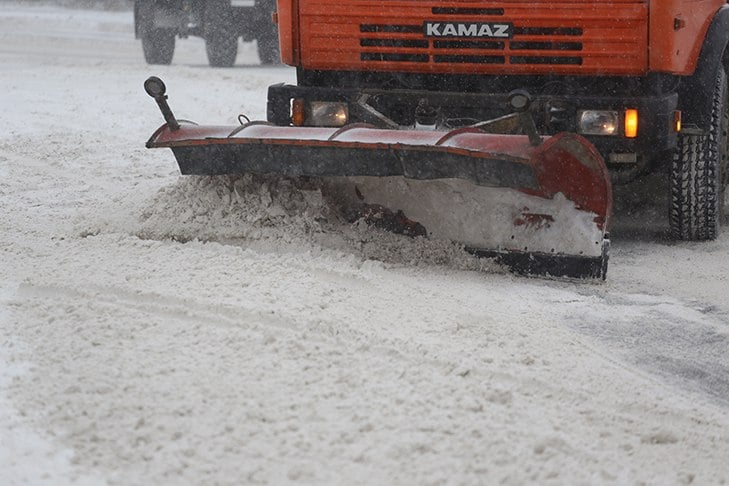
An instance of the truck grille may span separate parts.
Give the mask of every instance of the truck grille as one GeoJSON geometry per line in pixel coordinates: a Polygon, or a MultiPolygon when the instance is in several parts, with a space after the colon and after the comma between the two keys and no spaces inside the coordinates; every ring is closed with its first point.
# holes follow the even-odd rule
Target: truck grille
{"type": "MultiPolygon", "coordinates": [[[[507,64],[555,64],[578,65],[582,64],[582,57],[578,55],[518,55],[519,51],[582,51],[583,46],[582,42],[549,41],[523,41],[513,40],[501,41],[479,40],[412,40],[362,36],[360,40],[360,46],[370,48],[380,47],[389,49],[394,47],[420,49],[425,53],[400,54],[387,50],[369,50],[360,53],[360,60],[365,61],[434,63],[507,64]],[[465,54],[464,51],[490,51],[486,54],[465,54]],[[504,54],[509,51],[509,55],[504,54]]],[[[514,28],[514,37],[525,36],[543,36],[547,38],[558,36],[572,36],[578,39],[582,36],[582,28],[518,28],[514,28]]],[[[405,33],[422,34],[423,26],[378,24],[360,24],[360,32],[365,35],[372,33],[405,33]]]]}
{"type": "Polygon", "coordinates": [[[480,73],[524,73],[547,72],[563,74],[638,74],[647,70],[647,7],[644,1],[629,3],[572,2],[563,4],[546,1],[526,3],[484,2],[484,6],[459,6],[462,2],[430,2],[419,0],[399,1],[383,9],[381,0],[368,6],[361,2],[349,4],[342,0],[315,0],[311,2],[302,2],[302,63],[305,68],[353,70],[368,69],[385,71],[480,73]],[[496,23],[509,24],[509,37],[441,35],[425,36],[425,22],[458,23],[468,26],[496,23]]]}

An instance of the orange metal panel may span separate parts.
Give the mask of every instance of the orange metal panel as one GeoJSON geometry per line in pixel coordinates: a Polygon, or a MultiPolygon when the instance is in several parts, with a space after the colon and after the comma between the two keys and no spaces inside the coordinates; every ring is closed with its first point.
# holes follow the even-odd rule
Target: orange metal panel
{"type": "Polygon", "coordinates": [[[278,26],[281,61],[286,64],[293,65],[297,65],[299,61],[298,3],[298,0],[277,0],[277,4],[276,17],[278,26]]]}
{"type": "Polygon", "coordinates": [[[535,73],[629,75],[645,74],[648,70],[648,0],[615,0],[607,2],[581,1],[562,1],[558,3],[544,0],[487,2],[422,0],[300,0],[301,65],[308,69],[341,70],[364,70],[435,73],[530,74],[535,73]],[[452,39],[425,37],[423,25],[424,21],[447,22],[492,22],[513,24],[514,32],[512,39],[452,39]]]}
{"type": "Polygon", "coordinates": [[[717,10],[726,3],[726,0],[650,0],[651,15],[650,20],[650,32],[651,46],[649,60],[650,69],[654,71],[688,75],[694,72],[704,39],[709,26],[717,10]]]}

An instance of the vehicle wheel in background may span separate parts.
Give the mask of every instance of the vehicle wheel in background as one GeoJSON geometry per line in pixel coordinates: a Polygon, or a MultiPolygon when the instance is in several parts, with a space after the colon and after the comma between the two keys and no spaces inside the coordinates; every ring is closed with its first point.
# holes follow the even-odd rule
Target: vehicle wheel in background
{"type": "Polygon", "coordinates": [[[672,237],[683,240],[712,240],[717,238],[724,207],[723,193],[726,177],[721,174],[727,170],[727,161],[729,156],[727,132],[729,128],[729,102],[727,98],[727,75],[721,66],[714,86],[711,122],[708,134],[703,135],[689,134],[679,134],[677,147],[673,157],[670,176],[671,197],[670,204],[669,223],[672,237]]]}
{"type": "Polygon", "coordinates": [[[176,32],[172,29],[158,27],[155,23],[155,18],[157,11],[155,2],[143,2],[137,1],[135,4],[135,26],[138,30],[139,38],[141,38],[144,57],[146,62],[149,64],[170,65],[173,57],[175,46],[175,40],[176,32]]]}
{"type": "Polygon", "coordinates": [[[237,37],[213,36],[206,39],[206,50],[210,66],[217,67],[230,67],[234,65],[237,55],[238,46],[237,43],[237,37]]]}
{"type": "Polygon", "coordinates": [[[261,35],[257,40],[257,48],[259,57],[261,64],[267,65],[280,63],[279,39],[278,38],[277,32],[274,28],[273,31],[261,35]]]}
{"type": "Polygon", "coordinates": [[[158,29],[150,28],[141,33],[142,46],[145,59],[148,64],[161,65],[169,65],[173,58],[175,46],[175,35],[174,31],[167,29],[158,29]]]}
{"type": "Polygon", "coordinates": [[[229,2],[227,3],[216,1],[211,1],[208,5],[205,12],[204,29],[204,34],[206,45],[206,50],[210,66],[216,67],[230,67],[234,65],[238,51],[238,35],[232,24],[232,13],[229,2]]]}

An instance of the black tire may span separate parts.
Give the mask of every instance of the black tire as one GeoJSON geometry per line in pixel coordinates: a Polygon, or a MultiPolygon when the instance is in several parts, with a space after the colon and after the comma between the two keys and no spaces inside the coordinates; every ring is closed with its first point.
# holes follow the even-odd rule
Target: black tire
{"type": "Polygon", "coordinates": [[[722,174],[727,168],[728,150],[727,143],[729,138],[727,132],[729,125],[727,75],[721,66],[713,89],[713,101],[709,133],[704,135],[680,134],[677,147],[673,157],[670,176],[671,195],[669,221],[671,234],[674,238],[682,240],[713,240],[717,238],[722,217],[724,180],[722,174]]]}
{"type": "Polygon", "coordinates": [[[234,65],[238,51],[238,36],[232,24],[232,12],[229,4],[218,2],[210,2],[206,10],[205,19],[204,33],[206,45],[206,51],[210,66],[215,67],[230,67],[234,65]]]}
{"type": "Polygon", "coordinates": [[[145,60],[148,64],[157,65],[169,65],[173,58],[175,46],[175,35],[174,31],[166,29],[158,29],[150,28],[141,33],[141,39],[145,60]]]}
{"type": "Polygon", "coordinates": [[[237,57],[238,48],[237,37],[223,36],[214,35],[206,39],[206,50],[209,63],[211,67],[232,67],[237,57]]]}
{"type": "Polygon", "coordinates": [[[257,50],[261,64],[268,65],[281,63],[280,58],[279,41],[276,29],[271,32],[267,32],[261,35],[257,40],[257,50]]]}

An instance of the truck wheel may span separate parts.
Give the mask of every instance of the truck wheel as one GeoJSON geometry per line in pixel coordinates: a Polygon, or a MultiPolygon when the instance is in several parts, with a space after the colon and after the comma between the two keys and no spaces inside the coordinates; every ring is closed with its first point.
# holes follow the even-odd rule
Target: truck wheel
{"type": "Polygon", "coordinates": [[[279,42],[277,32],[273,31],[274,32],[263,34],[257,39],[257,50],[261,64],[267,65],[280,63],[279,42]]]}
{"type": "Polygon", "coordinates": [[[206,45],[206,50],[209,64],[214,67],[230,67],[234,65],[237,56],[238,48],[238,36],[232,24],[232,11],[230,6],[230,2],[225,3],[221,2],[210,2],[207,7],[205,12],[204,29],[204,34],[206,45]]]}
{"type": "Polygon", "coordinates": [[[216,36],[215,35],[206,39],[206,50],[210,66],[215,67],[231,67],[234,65],[237,55],[238,46],[237,41],[237,37],[223,36],[224,35],[216,36]]]}
{"type": "Polygon", "coordinates": [[[723,211],[723,185],[722,171],[726,171],[729,156],[727,132],[729,128],[729,101],[727,97],[727,76],[723,67],[719,67],[713,93],[713,103],[709,131],[707,135],[679,134],[677,147],[673,157],[670,176],[671,198],[670,203],[669,224],[671,233],[674,238],[684,240],[713,240],[717,238],[723,211]]]}
{"type": "Polygon", "coordinates": [[[159,29],[151,28],[141,33],[141,39],[145,60],[148,64],[157,65],[169,65],[173,57],[175,46],[175,35],[174,31],[167,29],[159,29]]]}

